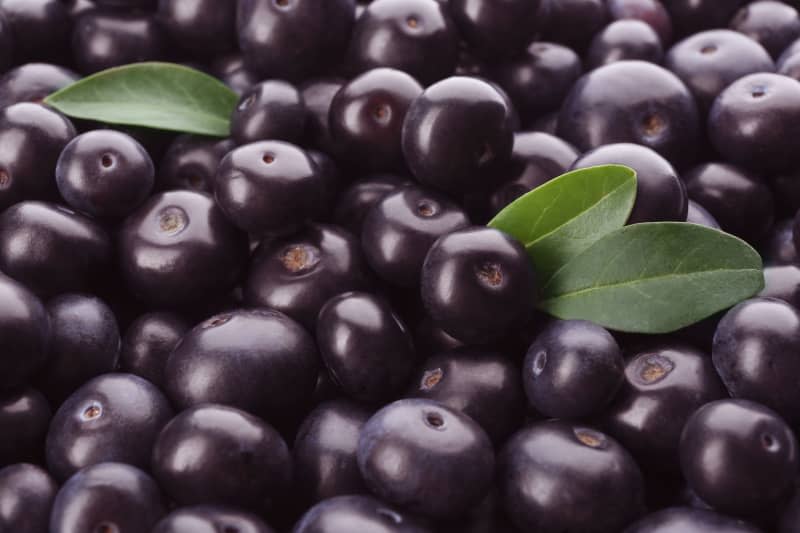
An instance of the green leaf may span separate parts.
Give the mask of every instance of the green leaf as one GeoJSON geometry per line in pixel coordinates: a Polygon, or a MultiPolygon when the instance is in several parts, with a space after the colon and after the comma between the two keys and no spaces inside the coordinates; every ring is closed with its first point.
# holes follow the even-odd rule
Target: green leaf
{"type": "Polygon", "coordinates": [[[624,226],[631,212],[636,196],[636,172],[629,167],[618,165],[604,165],[575,170],[559,176],[524,195],[506,207],[490,222],[488,226],[504,231],[519,240],[526,248],[540,279],[545,281],[572,258],[579,254],[600,238],[624,226]]]}
{"type": "Polygon", "coordinates": [[[666,333],[685,327],[758,293],[764,286],[761,258],[753,248],[738,238],[714,229],[688,223],[662,222],[631,225],[612,233],[598,241],[556,273],[542,289],[540,308],[559,318],[589,320],[615,330],[643,333],[666,333]]]}
{"type": "Polygon", "coordinates": [[[111,124],[138,126],[173,131],[223,137],[229,134],[230,116],[238,101],[237,95],[220,81],[199,71],[184,66],[168,63],[150,62],[132,64],[103,71],[78,81],[47,97],[44,102],[71,117],[94,120],[111,124]]]}

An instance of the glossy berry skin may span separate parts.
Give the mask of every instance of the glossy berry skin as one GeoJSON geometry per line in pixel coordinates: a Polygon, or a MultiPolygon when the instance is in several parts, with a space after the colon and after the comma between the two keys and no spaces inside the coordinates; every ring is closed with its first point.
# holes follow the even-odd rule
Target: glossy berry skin
{"type": "Polygon", "coordinates": [[[58,488],[57,484],[45,470],[38,466],[32,464],[20,463],[0,469],[0,526],[9,531],[20,533],[39,533],[47,531],[50,511],[58,488]]]}
{"type": "Polygon", "coordinates": [[[345,495],[332,498],[322,501],[308,510],[294,528],[293,533],[339,533],[343,524],[353,531],[361,531],[373,533],[433,533],[428,528],[424,526],[416,519],[399,511],[392,507],[370,496],[352,495],[345,495]]]}
{"type": "Polygon", "coordinates": [[[154,16],[148,13],[119,11],[98,9],[85,12],[76,21],[72,39],[72,56],[78,69],[83,73],[89,74],[113,67],[137,62],[158,60],[164,57],[166,49],[165,36],[154,16]]]}
{"type": "Polygon", "coordinates": [[[588,45],[592,37],[605,26],[608,19],[608,10],[604,0],[542,0],[541,19],[539,25],[542,31],[543,40],[558,42],[566,45],[575,50],[582,52],[588,45]]]}
{"type": "Polygon", "coordinates": [[[384,500],[416,514],[437,518],[452,518],[460,516],[483,498],[489,490],[494,469],[494,453],[488,436],[470,417],[435,402],[421,399],[406,399],[391,403],[372,416],[362,429],[357,453],[359,468],[369,489],[384,500]]]}
{"type": "Polygon", "coordinates": [[[311,225],[299,233],[271,242],[263,242],[254,253],[247,279],[244,286],[244,300],[249,305],[270,307],[283,312],[313,331],[319,311],[328,299],[343,292],[367,289],[371,284],[370,276],[357,239],[347,232],[335,226],[321,225],[311,225]]]}
{"type": "Polygon", "coordinates": [[[530,262],[523,247],[506,234],[494,229],[474,227],[453,232],[438,239],[427,254],[422,271],[421,293],[425,308],[436,324],[454,337],[468,343],[481,343],[502,337],[515,325],[525,320],[533,304],[535,293],[535,276],[530,262]]]}
{"type": "Polygon", "coordinates": [[[523,368],[523,382],[529,403],[539,412],[549,417],[570,419],[586,417],[598,413],[607,407],[623,383],[624,364],[621,349],[611,334],[603,328],[590,322],[577,320],[553,321],[544,329],[528,349],[523,368]]]}
{"type": "Polygon", "coordinates": [[[690,198],[707,209],[720,224],[724,231],[734,234],[752,243],[756,243],[767,237],[775,218],[775,204],[771,190],[764,181],[754,174],[730,164],[710,162],[691,169],[683,178],[690,198]]]}
{"type": "Polygon", "coordinates": [[[43,455],[45,438],[51,417],[51,409],[45,397],[37,390],[29,387],[6,392],[0,394],[0,431],[6,436],[0,444],[0,465],[4,466],[24,461],[40,462],[43,455]]]}
{"type": "Polygon", "coordinates": [[[493,77],[511,98],[523,124],[529,124],[546,113],[558,109],[574,83],[581,75],[583,70],[580,57],[571,49],[561,44],[537,41],[530,44],[524,52],[502,62],[493,71],[493,77]]]}
{"type": "Polygon", "coordinates": [[[376,0],[369,4],[355,25],[346,60],[348,67],[352,72],[357,73],[380,67],[387,67],[405,71],[424,85],[428,85],[453,74],[458,60],[459,34],[446,5],[429,0],[376,0]]]}
{"type": "Polygon", "coordinates": [[[660,0],[608,0],[607,5],[610,17],[615,20],[628,19],[642,20],[650,25],[658,34],[664,47],[668,45],[672,42],[673,29],[670,16],[663,4],[660,0]]]}
{"type": "Polygon", "coordinates": [[[612,22],[594,37],[587,52],[586,67],[591,69],[617,61],[624,60],[641,60],[659,64],[662,60],[664,52],[662,43],[657,33],[649,24],[638,20],[626,19],[612,22]]]}
{"type": "Polygon", "coordinates": [[[4,108],[16,103],[27,102],[39,102],[50,94],[76,81],[80,76],[71,70],[57,65],[45,63],[28,63],[6,71],[0,79],[0,108],[4,108]]]}
{"type": "Polygon", "coordinates": [[[318,73],[338,62],[344,53],[355,19],[355,0],[239,0],[237,14],[237,33],[239,44],[247,67],[260,74],[293,81],[318,73]]]}
{"type": "Polygon", "coordinates": [[[157,20],[172,42],[184,49],[199,55],[206,54],[215,54],[228,51],[236,47],[236,2],[217,3],[212,0],[192,0],[188,3],[180,0],[158,0],[157,20]]]}
{"type": "Polygon", "coordinates": [[[601,415],[602,427],[631,452],[645,471],[671,475],[676,473],[678,462],[678,445],[684,424],[694,411],[704,404],[727,396],[724,386],[717,375],[708,355],[690,346],[674,343],[657,344],[634,353],[625,365],[624,382],[613,405],[601,415]]]}
{"type": "Polygon", "coordinates": [[[0,340],[0,389],[9,389],[23,385],[46,362],[50,331],[50,320],[42,301],[23,285],[5,276],[0,276],[0,340]]]}
{"type": "Polygon", "coordinates": [[[290,83],[280,80],[266,80],[255,85],[242,94],[238,104],[231,117],[231,136],[237,144],[241,145],[262,140],[282,140],[292,142],[298,142],[305,131],[306,111],[300,92],[290,83]]]}
{"type": "Polygon", "coordinates": [[[498,167],[509,160],[513,143],[513,132],[510,106],[505,97],[491,84],[476,78],[458,76],[448,78],[429,87],[412,103],[406,116],[402,134],[402,145],[408,167],[421,183],[455,195],[491,186],[498,167]]]}
{"type": "Polygon", "coordinates": [[[239,533],[274,533],[274,531],[256,515],[233,507],[213,505],[198,505],[176,509],[160,520],[152,530],[152,533],[220,533],[234,532],[239,533]]]}
{"type": "Polygon", "coordinates": [[[247,508],[253,508],[263,504],[285,490],[289,481],[291,469],[291,458],[286,444],[278,433],[267,423],[238,409],[212,404],[207,404],[185,410],[170,421],[160,434],[153,449],[152,470],[161,487],[175,501],[183,505],[207,503],[227,504],[247,508]],[[230,453],[218,453],[227,449],[230,453]]]}
{"type": "Polygon", "coordinates": [[[239,228],[257,237],[269,233],[290,231],[320,212],[324,191],[323,177],[319,167],[304,149],[282,141],[262,141],[241,146],[227,154],[220,163],[215,180],[215,194],[217,202],[228,218],[239,228]]]}
{"type": "Polygon", "coordinates": [[[364,221],[371,208],[383,198],[389,194],[396,191],[407,183],[401,177],[389,174],[379,174],[362,179],[353,183],[343,191],[337,201],[333,216],[334,222],[355,235],[361,236],[364,221]]]}
{"type": "Polygon", "coordinates": [[[119,240],[119,262],[124,280],[132,294],[148,304],[172,308],[213,299],[226,293],[238,278],[247,256],[247,239],[225,217],[212,198],[204,194],[187,191],[171,191],[152,196],[124,221],[119,240]]]}
{"type": "Polygon", "coordinates": [[[14,53],[18,62],[41,60],[47,60],[59,55],[66,49],[72,24],[65,4],[59,0],[1,0],[0,5],[0,10],[9,24],[14,42],[14,53]]]}
{"type": "Polygon", "coordinates": [[[797,252],[793,237],[794,233],[793,227],[795,222],[791,219],[787,219],[775,223],[768,237],[765,241],[760,251],[766,265],[775,265],[799,263],[797,252]]]}
{"type": "Polygon", "coordinates": [[[626,529],[624,533],[682,533],[688,531],[726,533],[762,533],[759,529],[742,521],[706,509],[687,507],[672,507],[649,514],[626,529]]]}
{"type": "Polygon", "coordinates": [[[0,208],[4,209],[20,201],[32,199],[53,199],[57,194],[53,177],[59,155],[64,148],[76,135],[75,128],[68,119],[56,111],[38,104],[28,103],[20,103],[6,108],[0,111],[0,208]]]}
{"type": "Polygon", "coordinates": [[[727,161],[763,172],[787,170],[795,163],[794,146],[787,140],[800,131],[800,82],[791,78],[771,73],[757,73],[743,77],[729,85],[716,99],[709,114],[709,136],[715,148],[727,161]]]}
{"type": "Polygon", "coordinates": [[[513,523],[520,529],[548,533],[568,531],[615,533],[637,518],[643,510],[643,477],[631,455],[612,438],[591,428],[560,421],[549,421],[530,425],[512,436],[498,457],[498,479],[505,509],[513,523]],[[544,482],[553,490],[541,491],[535,489],[544,482]]]}
{"type": "Polygon", "coordinates": [[[365,408],[345,400],[335,400],[322,403],[309,413],[298,430],[292,449],[294,480],[302,497],[311,504],[340,495],[362,493],[366,491],[358,466],[356,456],[359,436],[363,426],[370,417],[371,412],[365,408]]]}
{"type": "Polygon", "coordinates": [[[521,381],[520,371],[514,361],[505,354],[479,349],[462,348],[433,355],[419,367],[406,396],[430,400],[466,414],[481,426],[494,443],[503,442],[520,423],[525,401],[521,381]]]}
{"type": "Polygon", "coordinates": [[[222,56],[212,63],[212,72],[226,85],[230,88],[238,95],[240,95],[259,82],[261,78],[244,64],[244,60],[239,52],[234,54],[222,56]]]}
{"type": "Polygon", "coordinates": [[[791,423],[800,420],[800,392],[792,385],[800,374],[800,361],[793,355],[800,345],[800,312],[784,301],[773,299],[754,298],[740,303],[728,312],[719,323],[715,334],[712,354],[714,365],[732,397],[753,400],[773,409],[791,423]]]}
{"type": "Polygon", "coordinates": [[[515,0],[499,3],[488,0],[473,1],[469,0],[450,0],[448,6],[464,40],[475,51],[482,54],[498,56],[511,55],[522,50],[533,40],[538,30],[540,0],[515,0]]]}
{"type": "Polygon", "coordinates": [[[735,516],[745,516],[756,513],[774,503],[791,487],[798,469],[797,442],[788,424],[774,411],[757,403],[740,399],[727,399],[709,403],[697,410],[689,419],[684,427],[680,443],[680,462],[682,471],[691,489],[704,501],[721,512],[735,516]]]}
{"type": "Polygon", "coordinates": [[[47,302],[47,310],[50,317],[51,330],[47,363],[37,377],[37,385],[54,405],[58,405],[74,391],[91,378],[112,371],[117,367],[120,345],[120,334],[115,315],[105,302],[96,297],[83,294],[63,294],[47,302]]]}
{"type": "Polygon", "coordinates": [[[653,221],[685,221],[688,208],[688,199],[685,185],[670,162],[650,148],[630,143],[618,143],[601,146],[585,153],[573,163],[572,169],[586,168],[591,166],[611,163],[626,165],[637,171],[637,195],[633,210],[628,220],[628,224],[653,221]]]}
{"type": "Polygon", "coordinates": [[[578,158],[580,154],[574,147],[554,135],[538,131],[515,133],[511,161],[508,168],[509,178],[491,194],[489,205],[491,213],[496,214],[508,204],[529,191],[566,172],[578,158]]]}
{"type": "Polygon", "coordinates": [[[158,188],[167,190],[180,189],[194,190],[200,192],[213,192],[214,179],[221,159],[229,152],[234,149],[235,145],[231,139],[225,139],[221,140],[187,134],[179,136],[171,143],[159,164],[158,169],[157,184],[158,188]]]}
{"type": "Polygon", "coordinates": [[[730,22],[730,28],[744,34],[763,45],[775,59],[795,40],[800,37],[800,15],[795,8],[782,2],[771,0],[759,0],[742,7],[735,15],[730,22]]]}
{"type": "Polygon", "coordinates": [[[318,363],[317,350],[312,337],[297,323],[282,313],[269,309],[253,309],[226,312],[207,319],[185,334],[168,359],[164,375],[166,392],[175,406],[183,409],[203,403],[215,403],[233,406],[272,421],[288,418],[301,409],[307,396],[313,392],[317,377],[318,363]]]}
{"type": "Polygon", "coordinates": [[[776,298],[784,301],[790,304],[796,308],[800,308],[800,267],[793,264],[770,266],[764,267],[764,276],[765,286],[757,296],[764,298],[776,298]]]}
{"type": "Polygon", "coordinates": [[[558,136],[584,151],[606,144],[626,142],[640,144],[652,148],[678,168],[693,160],[699,131],[699,123],[696,105],[690,92],[674,74],[656,65],[641,61],[618,61],[595,70],[585,75],[575,84],[561,110],[558,122],[558,136]]]}
{"type": "Polygon", "coordinates": [[[440,193],[422,188],[407,186],[387,195],[373,206],[364,219],[361,237],[364,254],[373,271],[390,284],[406,287],[418,287],[420,283],[420,274],[426,254],[435,241],[443,235],[470,225],[468,217],[459,206],[440,193]]]}
{"type": "Polygon", "coordinates": [[[74,475],[61,487],[56,496],[50,521],[49,532],[54,533],[72,533],[78,531],[100,531],[104,529],[121,533],[138,533],[149,531],[166,512],[162,495],[157,484],[150,476],[138,468],[126,464],[106,462],[94,465],[82,470],[74,475]]]}
{"type": "Polygon", "coordinates": [[[739,7],[747,2],[747,0],[733,0],[729,1],[711,0],[662,0],[670,15],[677,36],[682,36],[708,29],[726,27],[739,7]]]}
{"type": "Polygon", "coordinates": [[[715,29],[694,34],[680,41],[669,50],[665,58],[665,66],[682,80],[696,98],[701,113],[707,114],[716,97],[731,83],[744,76],[758,72],[775,72],[775,64],[767,51],[757,42],[737,32],[724,29],[715,29]]]}
{"type": "Polygon", "coordinates": [[[173,411],[162,392],[146,380],[130,374],[113,373],[100,376],[88,381],[68,398],[55,413],[47,434],[46,453],[48,470],[62,482],[82,468],[99,463],[111,461],[129,464],[146,470],[149,465],[151,448],[160,430],[173,417],[173,411]]]}
{"type": "Polygon", "coordinates": [[[56,169],[56,182],[61,195],[72,208],[97,217],[124,217],[145,200],[153,188],[155,171],[152,159],[142,145],[132,137],[124,133],[111,130],[94,130],[75,137],[64,149],[59,157],[56,169]]]}
{"type": "Polygon", "coordinates": [[[686,221],[692,223],[705,226],[714,229],[721,229],[719,223],[707,209],[691,199],[689,199],[688,204],[687,217],[686,221]]]}
{"type": "Polygon", "coordinates": [[[332,150],[329,123],[329,110],[334,97],[346,82],[346,80],[338,77],[324,77],[308,80],[298,86],[307,112],[305,138],[310,145],[321,149],[332,150]]]}
{"type": "Polygon", "coordinates": [[[320,310],[316,327],[316,338],[323,361],[329,370],[334,381],[347,396],[361,402],[378,404],[394,397],[406,386],[414,370],[417,360],[411,336],[406,326],[383,298],[362,292],[349,292],[333,297],[320,310]]]}
{"type": "Polygon", "coordinates": [[[164,373],[168,357],[186,332],[190,329],[190,324],[179,315],[167,312],[151,312],[138,317],[128,328],[122,340],[119,359],[119,366],[122,371],[137,375],[149,381],[161,389],[164,385],[164,373]]]}
{"type": "Polygon", "coordinates": [[[332,140],[337,154],[346,162],[356,167],[375,171],[402,168],[404,162],[401,146],[401,134],[404,120],[410,104],[423,92],[423,87],[412,77],[403,71],[387,68],[377,68],[362,73],[343,86],[333,99],[330,108],[329,123],[332,140]]]}

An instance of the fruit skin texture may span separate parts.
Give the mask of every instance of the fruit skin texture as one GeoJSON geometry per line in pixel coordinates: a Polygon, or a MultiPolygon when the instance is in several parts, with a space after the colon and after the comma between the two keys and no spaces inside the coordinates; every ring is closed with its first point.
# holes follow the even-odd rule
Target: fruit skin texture
{"type": "Polygon", "coordinates": [[[244,286],[244,300],[249,305],[268,307],[282,311],[313,331],[319,311],[328,299],[343,292],[368,289],[372,283],[356,237],[335,226],[321,225],[309,225],[302,232],[271,242],[264,241],[254,253],[247,279],[244,286]]]}
{"type": "Polygon", "coordinates": [[[60,56],[67,47],[69,34],[72,24],[65,4],[58,0],[1,0],[0,5],[0,10],[9,24],[14,40],[14,54],[17,61],[45,60],[60,56]]]}
{"type": "Polygon", "coordinates": [[[530,425],[513,435],[498,457],[498,478],[506,511],[513,522],[519,529],[547,533],[578,531],[588,533],[610,533],[617,532],[638,517],[644,509],[643,500],[644,482],[640,471],[633,459],[613,438],[593,429],[561,421],[548,421],[530,425]],[[544,483],[553,490],[541,491],[535,489],[544,483]]]}
{"type": "Polygon", "coordinates": [[[114,371],[117,367],[120,345],[120,335],[116,318],[112,310],[99,298],[83,294],[64,294],[50,300],[47,305],[47,310],[50,317],[51,331],[47,363],[36,379],[37,386],[45,393],[53,405],[57,406],[73,392],[90,379],[101,374],[114,371]]]}
{"type": "Polygon", "coordinates": [[[210,300],[224,294],[236,281],[244,265],[248,251],[246,237],[231,224],[209,196],[201,193],[186,191],[172,191],[154,195],[126,219],[121,227],[119,241],[119,262],[123,278],[133,295],[151,305],[172,308],[210,300]]]}
{"type": "Polygon", "coordinates": [[[706,509],[686,507],[671,507],[650,514],[630,526],[624,533],[685,533],[690,531],[716,533],[762,533],[759,529],[744,522],[706,509]]]}
{"type": "Polygon", "coordinates": [[[591,69],[617,61],[624,60],[641,60],[659,64],[662,60],[664,52],[660,38],[654,29],[645,22],[629,19],[615,21],[611,23],[593,38],[588,51],[586,63],[587,69],[591,69]]]}
{"type": "Polygon", "coordinates": [[[681,167],[694,160],[699,130],[699,122],[697,108],[693,97],[685,85],[675,75],[659,66],[641,61],[618,61],[585,74],[574,86],[561,109],[558,121],[557,135],[584,151],[607,144],[626,142],[640,144],[653,149],[677,167],[681,167]]]}
{"type": "Polygon", "coordinates": [[[157,186],[161,189],[169,190],[174,189],[185,189],[203,192],[213,192],[214,179],[221,159],[236,146],[231,139],[210,139],[205,137],[186,134],[178,136],[169,146],[160,163],[158,169],[157,186]]]}
{"type": "Polygon", "coordinates": [[[233,505],[242,508],[256,508],[287,489],[291,473],[291,460],[288,449],[280,434],[265,422],[238,409],[212,404],[205,404],[187,409],[172,419],[162,431],[153,448],[152,470],[161,487],[173,500],[182,505],[210,503],[233,505]],[[228,449],[228,454],[219,452],[228,449]]]}
{"type": "Polygon", "coordinates": [[[231,117],[231,137],[240,145],[263,140],[281,140],[298,143],[304,132],[306,121],[306,111],[301,94],[293,85],[281,80],[266,80],[255,85],[242,94],[238,104],[231,117]]]}
{"type": "Polygon", "coordinates": [[[107,462],[90,466],[73,475],[60,489],[56,496],[50,520],[50,533],[72,533],[78,531],[95,531],[104,524],[111,525],[122,533],[128,533],[148,531],[165,513],[165,507],[159,487],[150,476],[138,468],[120,463],[107,462]]]}
{"type": "Polygon", "coordinates": [[[794,386],[800,374],[800,360],[796,355],[800,347],[800,312],[784,301],[768,298],[753,298],[740,303],[729,311],[720,322],[715,333],[712,356],[715,367],[732,397],[748,399],[762,404],[775,410],[790,423],[800,422],[800,390],[794,386]]]}
{"type": "Polygon", "coordinates": [[[764,267],[764,276],[765,284],[764,289],[757,295],[760,297],[780,299],[790,304],[796,308],[800,307],[800,267],[793,264],[769,266],[764,267]]]}
{"type": "Polygon", "coordinates": [[[56,111],[38,104],[24,102],[6,107],[0,113],[0,182],[2,186],[0,193],[0,209],[4,209],[20,201],[36,199],[54,199],[57,195],[53,175],[59,155],[63,149],[76,135],[76,131],[71,121],[56,111]]]}
{"type": "Polygon", "coordinates": [[[0,444],[0,467],[24,461],[41,462],[44,450],[44,443],[52,413],[47,400],[38,390],[29,387],[3,393],[0,397],[0,434],[6,435],[0,444]]]}
{"type": "Polygon", "coordinates": [[[520,423],[525,401],[518,367],[514,361],[505,354],[478,349],[462,348],[432,356],[420,366],[406,397],[420,398],[435,401],[469,416],[482,427],[495,444],[503,442],[520,423]]]}
{"type": "Polygon", "coordinates": [[[257,515],[231,507],[215,505],[198,505],[176,509],[159,521],[153,529],[151,533],[216,533],[220,532],[257,533],[274,533],[273,529],[266,525],[257,515]]]}
{"type": "Polygon", "coordinates": [[[329,113],[329,126],[336,153],[344,161],[356,167],[374,171],[402,168],[404,164],[401,142],[401,136],[404,119],[411,103],[423,92],[423,87],[411,76],[403,71],[387,68],[377,68],[362,73],[345,84],[332,100],[329,113]]]}
{"type": "Polygon", "coordinates": [[[310,219],[315,218],[322,208],[324,191],[324,184],[321,170],[307,152],[298,146],[282,141],[261,141],[241,146],[228,153],[220,162],[215,181],[215,195],[218,205],[230,220],[239,228],[258,237],[271,233],[278,233],[290,231],[310,219]]]}
{"type": "Polygon", "coordinates": [[[678,447],[682,430],[688,418],[700,407],[706,403],[727,397],[725,389],[716,372],[708,355],[690,346],[670,341],[666,341],[645,347],[630,356],[625,367],[624,382],[612,406],[601,414],[599,423],[604,430],[618,440],[636,459],[642,469],[658,477],[666,477],[676,474],[678,462],[678,447]]]}
{"type": "Polygon", "coordinates": [[[293,458],[293,478],[304,500],[311,503],[316,503],[339,495],[362,493],[367,492],[358,467],[356,456],[361,429],[372,414],[369,410],[359,405],[346,400],[334,400],[322,403],[309,413],[298,430],[292,450],[293,458]]]}
{"type": "MultiPolygon", "coordinates": [[[[39,102],[50,94],[78,80],[80,76],[76,73],[64,67],[47,63],[27,63],[6,71],[0,79],[0,110],[16,103],[27,102],[39,102]]],[[[53,156],[53,160],[57,159],[57,154],[53,156]]]]}
{"type": "Polygon", "coordinates": [[[260,74],[293,81],[297,79],[306,78],[339,61],[343,54],[355,20],[355,0],[314,0],[281,4],[272,0],[238,0],[237,19],[237,32],[239,44],[247,67],[260,74]]]}
{"type": "Polygon", "coordinates": [[[767,236],[775,218],[775,204],[772,192],[768,186],[759,176],[730,164],[709,162],[694,168],[683,175],[689,197],[707,209],[720,224],[724,231],[734,234],[752,243],[758,243],[767,236]]]}
{"type": "Polygon", "coordinates": [[[708,122],[709,136],[715,148],[727,161],[762,172],[778,172],[791,169],[796,163],[795,145],[790,141],[800,135],[800,82],[788,77],[771,73],[756,73],[738,79],[719,94],[710,111],[708,122]]]}
{"type": "Polygon", "coordinates": [[[690,198],[688,202],[687,218],[687,222],[705,226],[714,229],[721,229],[720,225],[707,209],[690,198]]]}
{"type": "Polygon", "coordinates": [[[125,217],[147,198],[153,188],[155,171],[152,159],[141,144],[127,134],[111,130],[94,130],[75,137],[62,151],[56,167],[56,182],[62,196],[71,207],[94,216],[103,217],[125,217]]]}
{"type": "Polygon", "coordinates": [[[174,43],[186,50],[200,54],[225,52],[235,47],[236,7],[236,1],[221,3],[212,0],[158,0],[157,20],[174,43]]]}
{"type": "Polygon", "coordinates": [[[146,380],[130,374],[105,374],[87,382],[70,396],[61,406],[52,419],[47,436],[46,450],[48,470],[59,480],[65,480],[82,468],[102,462],[120,462],[146,469],[149,465],[151,448],[160,430],[173,417],[173,411],[162,392],[146,380]]]}
{"type": "Polygon", "coordinates": [[[540,4],[540,0],[515,0],[499,3],[488,0],[450,0],[448,7],[464,39],[471,48],[481,54],[500,56],[513,54],[520,51],[534,39],[538,29],[540,4]]]}
{"type": "Polygon", "coordinates": [[[160,388],[164,389],[164,373],[167,361],[169,356],[184,334],[191,327],[189,323],[177,314],[165,312],[151,312],[138,317],[128,328],[122,340],[119,359],[120,370],[137,375],[149,381],[160,388]]]}
{"type": "Polygon", "coordinates": [[[293,417],[304,405],[307,398],[312,393],[317,379],[318,355],[313,338],[297,323],[282,313],[269,309],[250,309],[225,312],[209,318],[185,334],[168,359],[164,375],[166,393],[175,406],[182,409],[205,403],[223,404],[238,408],[273,422],[293,417]]]}
{"type": "Polygon", "coordinates": [[[447,234],[437,240],[427,254],[422,270],[421,294],[425,308],[437,325],[454,337],[467,343],[478,344],[500,338],[526,318],[533,307],[535,296],[535,277],[531,263],[522,245],[504,233],[490,228],[471,227],[447,234]]]}
{"type": "Polygon", "coordinates": [[[56,483],[45,470],[32,464],[21,463],[6,467],[0,470],[0,524],[4,529],[18,533],[39,533],[47,531],[50,512],[58,487],[56,483]]]}
{"type": "Polygon", "coordinates": [[[43,303],[24,286],[5,276],[0,275],[0,370],[0,389],[8,389],[21,386],[45,363],[51,329],[49,317],[43,303]]]}
{"type": "Polygon", "coordinates": [[[450,232],[470,226],[469,218],[457,204],[438,192],[417,187],[407,186],[387,195],[373,206],[364,219],[361,236],[362,248],[368,263],[379,276],[393,285],[405,287],[419,287],[420,275],[426,254],[437,238],[450,232]]]}
{"type": "Polygon", "coordinates": [[[770,234],[761,247],[760,251],[766,265],[777,265],[799,263],[797,253],[797,249],[794,243],[794,219],[786,219],[778,222],[774,225],[770,234]]]}
{"type": "Polygon", "coordinates": [[[401,177],[388,174],[378,174],[355,182],[345,189],[340,195],[337,201],[333,217],[335,223],[357,236],[361,235],[363,223],[371,208],[383,198],[406,184],[401,177]]]}
{"type": "Polygon", "coordinates": [[[660,0],[608,0],[607,4],[610,16],[613,20],[630,19],[641,20],[651,25],[657,31],[662,43],[666,46],[672,42],[672,23],[668,12],[660,0]]]}
{"type": "Polygon", "coordinates": [[[603,0],[542,0],[542,8],[540,12],[542,19],[539,24],[542,31],[544,40],[549,40],[565,44],[582,53],[588,45],[592,37],[605,26],[608,18],[608,10],[606,4],[603,0]]]}
{"type": "Polygon", "coordinates": [[[537,411],[549,417],[564,418],[582,418],[598,413],[609,405],[623,382],[624,361],[619,345],[607,330],[590,322],[575,320],[553,322],[544,329],[528,349],[523,368],[523,382],[528,400],[537,411]]]}
{"type": "Polygon", "coordinates": [[[373,533],[433,533],[411,516],[403,514],[371,496],[351,495],[345,495],[324,500],[308,510],[294,528],[293,533],[341,533],[342,524],[346,524],[350,531],[361,531],[373,533]]]}
{"type": "Polygon", "coordinates": [[[749,4],[741,8],[734,16],[730,23],[731,28],[746,35],[762,45],[775,59],[795,40],[800,37],[800,15],[795,8],[782,2],[770,0],[760,0],[749,4]]]}
{"type": "Polygon", "coordinates": [[[364,426],[360,435],[357,455],[359,467],[366,484],[374,494],[415,514],[441,519],[458,517],[480,501],[488,493],[494,469],[494,455],[491,442],[485,432],[468,416],[433,401],[418,399],[404,399],[388,404],[371,417],[364,426]]]}
{"type": "Polygon", "coordinates": [[[628,220],[628,224],[652,221],[686,221],[688,202],[686,187],[673,166],[663,157],[650,148],[630,143],[617,143],[604,145],[585,153],[574,162],[571,168],[576,169],[610,163],[626,165],[634,169],[637,174],[637,197],[632,211],[628,220]]]}
{"type": "Polygon", "coordinates": [[[748,0],[732,0],[728,1],[712,0],[664,0],[664,4],[670,15],[677,34],[681,36],[707,29],[725,27],[739,7],[748,0]]]}
{"type": "Polygon", "coordinates": [[[410,106],[403,126],[402,146],[408,167],[420,182],[452,194],[457,194],[492,187],[498,168],[509,160],[513,144],[513,131],[510,106],[505,97],[491,84],[476,78],[454,76],[430,86],[410,106]]]}
{"type": "Polygon", "coordinates": [[[321,309],[317,320],[316,337],[322,358],[332,377],[346,395],[358,401],[378,405],[394,397],[407,384],[418,361],[411,336],[402,320],[396,315],[386,301],[379,297],[363,292],[349,292],[333,297],[321,309]]]}
{"type": "Polygon", "coordinates": [[[701,32],[690,36],[675,44],[668,52],[664,60],[665,67],[677,75],[687,86],[697,100],[701,114],[707,114],[716,97],[730,84],[743,76],[758,72],[775,72],[775,64],[767,51],[757,42],[737,32],[724,29],[716,29],[701,32]]]}
{"type": "Polygon", "coordinates": [[[408,73],[424,85],[428,85],[453,74],[456,68],[459,52],[459,34],[446,4],[429,0],[376,0],[369,4],[355,25],[346,59],[347,68],[355,74],[379,67],[394,68],[408,73]]]}
{"type": "Polygon", "coordinates": [[[686,423],[680,442],[680,460],[683,473],[693,491],[705,502],[721,512],[735,516],[747,516],[758,512],[777,502],[792,485],[798,469],[797,442],[789,426],[772,410],[754,402],[738,399],[727,399],[709,403],[697,410],[686,423]]]}
{"type": "Polygon", "coordinates": [[[0,268],[6,274],[24,284],[33,291],[43,296],[51,296],[67,292],[78,292],[89,288],[105,275],[111,262],[111,240],[105,230],[95,221],[60,205],[32,201],[19,203],[0,213],[0,268]]]}

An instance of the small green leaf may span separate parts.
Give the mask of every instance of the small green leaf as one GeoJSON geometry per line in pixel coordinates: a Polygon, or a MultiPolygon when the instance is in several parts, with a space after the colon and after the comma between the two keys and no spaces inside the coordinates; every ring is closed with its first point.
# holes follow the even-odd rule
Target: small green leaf
{"type": "Polygon", "coordinates": [[[601,237],[624,226],[632,209],[636,195],[636,172],[629,167],[618,165],[603,165],[575,170],[562,175],[544,184],[516,200],[505,208],[490,222],[488,226],[504,231],[519,240],[526,248],[540,279],[546,280],[572,258],[579,254],[601,237]]]}
{"type": "Polygon", "coordinates": [[[610,234],[594,244],[556,273],[542,289],[541,309],[559,318],[589,320],[615,330],[642,333],[666,333],[685,327],[758,293],[764,286],[761,258],[755,250],[742,240],[720,231],[693,224],[668,222],[631,225],[610,234]]]}
{"type": "Polygon", "coordinates": [[[230,116],[238,101],[237,95],[220,81],[199,71],[184,66],[168,63],[150,62],[132,64],[103,71],[78,81],[47,97],[44,102],[71,117],[94,120],[111,124],[138,126],[173,131],[223,137],[229,134],[230,116]]]}

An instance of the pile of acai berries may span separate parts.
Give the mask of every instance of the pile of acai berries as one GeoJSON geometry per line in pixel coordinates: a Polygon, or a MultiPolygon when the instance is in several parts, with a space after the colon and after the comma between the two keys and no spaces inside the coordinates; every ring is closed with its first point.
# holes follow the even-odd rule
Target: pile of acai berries
{"type": "MultiPolygon", "coordinates": [[[[0,533],[800,533],[799,434],[800,422],[800,271],[793,218],[800,206],[800,22],[796,2],[767,0],[72,0],[0,0],[0,533]],[[603,164],[623,164],[636,170],[638,195],[628,222],[680,221],[721,229],[750,243],[764,258],[765,289],[758,295],[673,334],[649,335],[611,331],[589,321],[555,319],[535,309],[542,282],[523,244],[487,223],[513,200],[568,171],[603,164]],[[42,100],[89,74],[145,60],[182,64],[216,77],[241,97],[230,118],[230,137],[217,138],[67,117],[42,100]]],[[[184,86],[183,99],[200,102],[193,86],[184,86]]]]}

